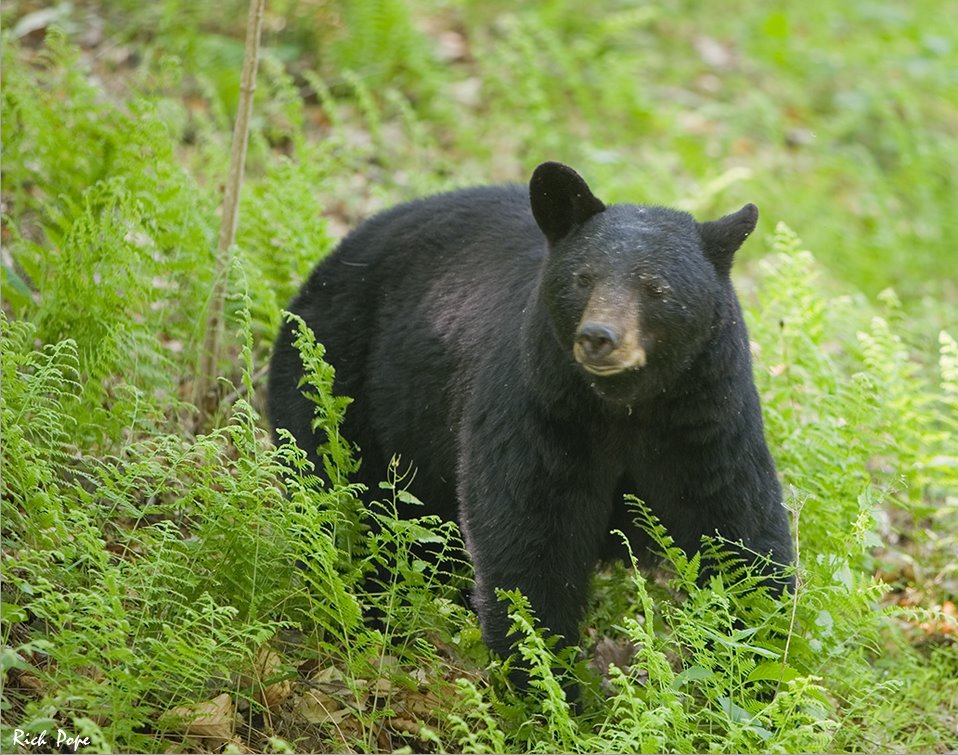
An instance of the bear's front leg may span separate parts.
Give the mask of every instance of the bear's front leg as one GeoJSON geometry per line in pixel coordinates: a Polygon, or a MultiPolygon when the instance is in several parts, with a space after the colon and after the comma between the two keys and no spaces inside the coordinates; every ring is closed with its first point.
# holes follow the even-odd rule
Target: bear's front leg
{"type": "MultiPolygon", "coordinates": [[[[777,592],[794,587],[794,578],[779,573],[792,562],[793,554],[788,518],[772,459],[766,446],[759,421],[750,424],[744,421],[748,412],[715,424],[720,428],[709,435],[709,442],[696,442],[696,436],[687,433],[670,438],[661,437],[637,454],[631,473],[633,480],[644,482],[640,494],[678,545],[690,556],[700,550],[702,537],[719,535],[732,543],[729,550],[757,567],[758,572],[768,575],[767,586],[777,592]]],[[[706,562],[702,571],[703,581],[715,566],[706,562]]],[[[663,419],[658,427],[669,427],[663,419]]]]}
{"type": "Polygon", "coordinates": [[[614,475],[606,472],[601,461],[594,459],[591,445],[581,430],[514,413],[500,406],[497,411],[485,411],[463,429],[459,474],[460,522],[477,577],[473,600],[486,644],[501,656],[509,656],[518,637],[510,631],[507,602],[498,599],[496,589],[519,589],[528,599],[540,625],[550,634],[561,636],[560,645],[576,644],[586,603],[590,578],[608,529],[612,508],[614,475]]]}

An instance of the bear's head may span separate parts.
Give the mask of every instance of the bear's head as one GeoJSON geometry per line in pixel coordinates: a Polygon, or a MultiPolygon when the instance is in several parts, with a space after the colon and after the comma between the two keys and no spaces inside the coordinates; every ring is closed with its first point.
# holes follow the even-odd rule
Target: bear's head
{"type": "Polygon", "coordinates": [[[735,300],[729,276],[734,254],[755,227],[759,212],[753,204],[713,222],[698,223],[688,213],[659,207],[628,205],[606,205],[594,196],[586,183],[571,167],[550,161],[537,167],[530,181],[531,211],[549,246],[542,279],[542,288],[558,342],[574,361],[575,367],[600,398],[631,407],[665,393],[706,348],[723,313],[727,314],[735,300]]]}

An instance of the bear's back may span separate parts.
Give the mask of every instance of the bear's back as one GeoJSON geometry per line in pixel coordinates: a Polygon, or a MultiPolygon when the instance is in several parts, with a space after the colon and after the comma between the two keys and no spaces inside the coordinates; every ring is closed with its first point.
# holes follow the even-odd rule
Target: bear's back
{"type": "MultiPolygon", "coordinates": [[[[343,434],[362,449],[364,480],[369,485],[384,477],[389,454],[397,453],[418,463],[419,492],[432,510],[449,517],[454,506],[455,427],[475,360],[517,337],[522,315],[546,252],[546,242],[531,213],[527,189],[518,185],[467,189],[415,200],[379,213],[355,229],[316,268],[289,309],[302,317],[326,348],[326,358],[336,369],[335,393],[356,399],[346,416],[343,434]]],[[[277,395],[271,413],[276,425],[281,416],[297,438],[309,434],[306,425],[311,408],[301,402],[291,376],[299,369],[298,355],[290,352],[288,330],[281,334],[273,364],[277,395]],[[292,427],[286,405],[298,407],[299,426],[292,427]]]]}
{"type": "Polygon", "coordinates": [[[411,274],[418,274],[419,279],[430,278],[451,268],[462,271],[470,268],[509,263],[520,250],[544,249],[541,236],[530,211],[527,191],[524,187],[511,185],[463,189],[407,202],[375,215],[346,236],[336,250],[316,268],[312,277],[354,288],[367,285],[385,289],[411,274]],[[354,275],[358,268],[366,268],[367,277],[354,275]],[[471,259],[465,255],[466,250],[472,253],[471,259]]]}

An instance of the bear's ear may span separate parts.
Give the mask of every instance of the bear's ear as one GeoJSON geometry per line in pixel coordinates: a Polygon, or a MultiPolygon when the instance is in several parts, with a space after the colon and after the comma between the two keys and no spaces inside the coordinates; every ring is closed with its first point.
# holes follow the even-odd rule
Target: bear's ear
{"type": "Polygon", "coordinates": [[[571,168],[563,164],[555,162],[546,162],[537,167],[530,180],[530,197],[532,212],[537,223],[549,242],[553,243],[565,237],[576,226],[605,209],[605,205],[595,197],[582,177],[571,168]]]}
{"type": "Polygon", "coordinates": [[[720,274],[728,274],[731,269],[734,255],[755,228],[758,220],[758,208],[751,202],[738,211],[716,220],[699,224],[700,234],[703,241],[705,254],[720,274]]]}

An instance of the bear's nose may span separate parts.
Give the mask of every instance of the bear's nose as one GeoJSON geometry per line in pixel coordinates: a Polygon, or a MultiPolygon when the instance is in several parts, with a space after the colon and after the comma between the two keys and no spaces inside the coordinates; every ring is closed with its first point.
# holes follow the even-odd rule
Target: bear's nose
{"type": "Polygon", "coordinates": [[[580,327],[576,336],[576,342],[586,358],[590,361],[598,361],[612,353],[619,345],[621,341],[621,335],[610,326],[599,323],[586,323],[580,327]]]}

